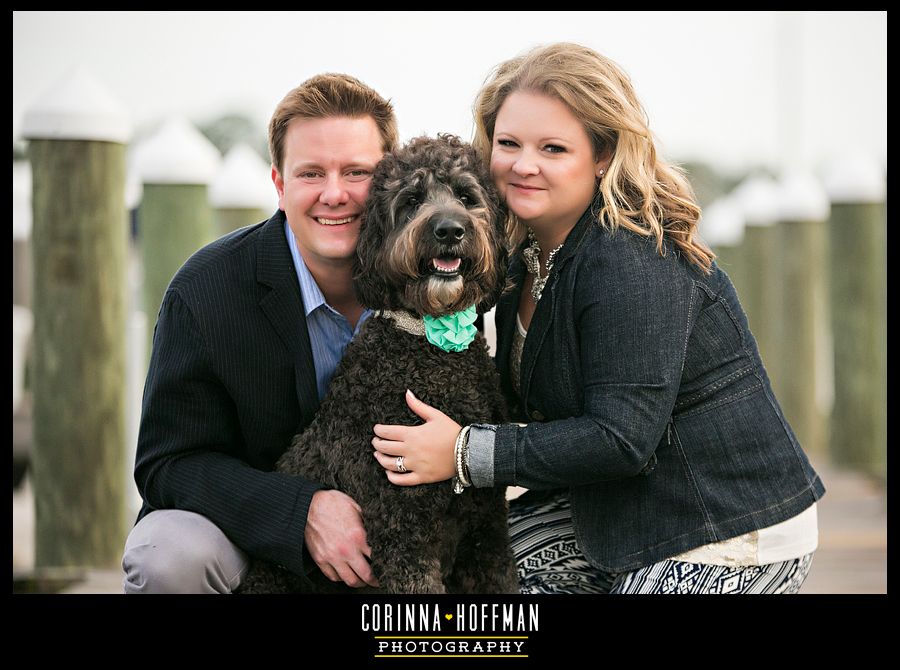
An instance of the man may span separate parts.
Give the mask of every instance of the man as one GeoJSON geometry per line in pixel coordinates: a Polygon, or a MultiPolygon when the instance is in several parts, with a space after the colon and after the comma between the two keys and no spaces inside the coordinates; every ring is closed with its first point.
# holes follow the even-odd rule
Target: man
{"type": "Polygon", "coordinates": [[[311,422],[344,349],[370,313],[357,302],[352,283],[352,266],[363,207],[376,163],[398,143],[396,121],[391,104],[352,76],[330,74],[314,77],[292,91],[279,103],[268,128],[273,177],[280,208],[269,220],[225,236],[193,255],[172,279],[160,308],[144,395],[134,477],[145,502],[127,542],[123,560],[125,592],[230,592],[237,588],[252,556],[280,564],[302,576],[315,568],[352,586],[377,585],[366,557],[370,555],[358,505],[343,493],[271,470],[294,436],[311,422]]]}

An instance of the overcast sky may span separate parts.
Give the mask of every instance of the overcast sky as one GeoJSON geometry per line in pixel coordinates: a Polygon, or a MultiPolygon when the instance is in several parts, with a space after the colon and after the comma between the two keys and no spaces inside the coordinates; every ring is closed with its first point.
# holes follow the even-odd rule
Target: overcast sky
{"type": "Polygon", "coordinates": [[[86,66],[128,109],[135,127],[147,126],[175,113],[202,123],[232,110],[247,114],[263,128],[282,95],[308,77],[322,71],[343,71],[358,77],[394,101],[403,139],[422,133],[452,132],[471,139],[471,106],[478,89],[494,65],[534,45],[558,41],[579,41],[614,59],[629,73],[665,155],[674,160],[703,159],[726,170],[761,164],[774,168],[803,165],[812,169],[849,151],[862,152],[886,165],[887,12],[257,12],[13,12],[13,139],[19,137],[24,111],[77,63],[86,66]]]}

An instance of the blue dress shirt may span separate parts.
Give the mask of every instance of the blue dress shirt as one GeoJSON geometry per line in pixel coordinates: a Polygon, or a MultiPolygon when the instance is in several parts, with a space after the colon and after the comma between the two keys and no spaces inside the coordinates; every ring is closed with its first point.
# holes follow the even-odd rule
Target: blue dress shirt
{"type": "Polygon", "coordinates": [[[323,399],[335,370],[342,357],[347,346],[373,312],[371,309],[365,309],[356,325],[355,330],[351,328],[348,320],[341,314],[325,302],[325,298],[306,265],[297,247],[296,240],[286,219],[284,229],[299,282],[305,311],[316,375],[317,388],[320,401],[323,399]]]}

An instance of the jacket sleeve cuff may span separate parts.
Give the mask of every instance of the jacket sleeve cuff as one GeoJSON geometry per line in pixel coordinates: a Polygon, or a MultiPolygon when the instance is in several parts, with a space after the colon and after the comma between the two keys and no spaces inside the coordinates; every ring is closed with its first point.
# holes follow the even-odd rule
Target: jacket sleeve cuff
{"type": "Polygon", "coordinates": [[[494,486],[494,445],[497,426],[484,424],[475,424],[470,427],[468,439],[468,463],[469,475],[473,486],[480,488],[494,486]]]}
{"type": "Polygon", "coordinates": [[[305,528],[310,505],[314,494],[325,487],[317,483],[304,481],[297,495],[293,518],[297,520],[296,524],[287,535],[287,543],[280,547],[279,556],[274,556],[274,562],[305,579],[309,572],[317,566],[311,558],[305,545],[305,528]]]}

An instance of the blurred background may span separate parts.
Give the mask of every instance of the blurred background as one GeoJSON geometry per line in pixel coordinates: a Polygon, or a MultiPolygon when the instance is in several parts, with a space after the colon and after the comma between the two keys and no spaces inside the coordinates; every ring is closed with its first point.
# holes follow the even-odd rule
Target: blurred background
{"type": "Polygon", "coordinates": [[[470,140],[474,95],[496,64],[538,44],[559,41],[581,42],[612,58],[631,76],[663,155],[686,170],[704,210],[700,230],[738,289],[777,396],[828,491],[819,505],[820,547],[802,593],[886,593],[886,320],[887,12],[13,12],[13,289],[14,293],[13,576],[14,591],[121,592],[120,553],[141,502],[131,475],[150,342],[162,293],[188,255],[226,232],[267,219],[277,206],[266,144],[266,123],[286,92],[314,74],[327,71],[352,73],[393,101],[403,138],[448,131],[470,140]]]}

